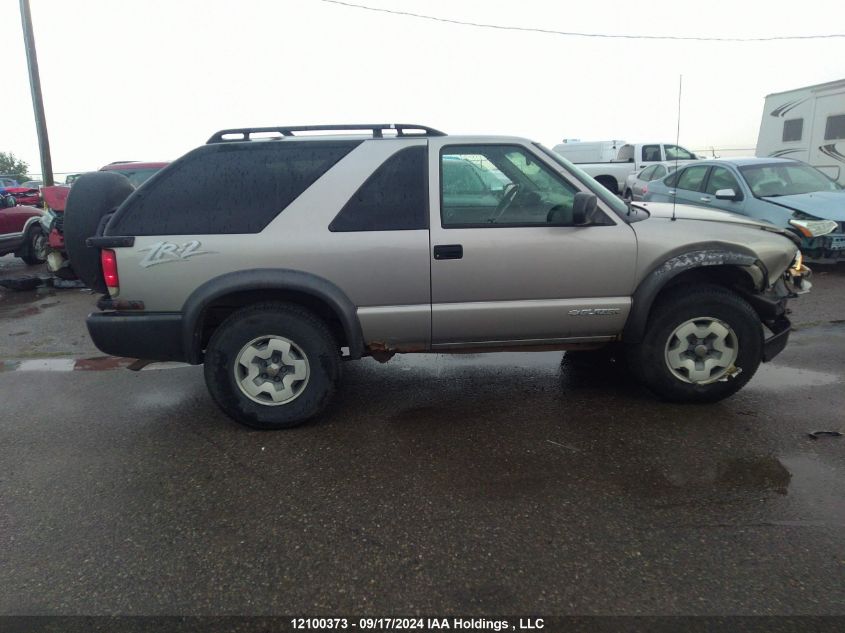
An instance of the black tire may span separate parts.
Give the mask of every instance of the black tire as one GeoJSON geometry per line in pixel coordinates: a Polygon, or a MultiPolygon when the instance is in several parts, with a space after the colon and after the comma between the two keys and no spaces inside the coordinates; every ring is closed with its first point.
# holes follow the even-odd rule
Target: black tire
{"type": "Polygon", "coordinates": [[[27,235],[25,249],[20,258],[28,265],[39,265],[45,263],[48,249],[47,237],[39,226],[34,226],[29,231],[27,235]]]}
{"type": "MultiPolygon", "coordinates": [[[[715,402],[730,396],[740,389],[753,377],[762,359],[764,337],[762,325],[758,316],[750,305],[738,295],[722,287],[707,285],[695,287],[684,287],[674,291],[658,302],[650,316],[642,343],[628,346],[629,368],[645,385],[665,400],[677,402],[715,402]],[[703,318],[715,321],[727,326],[736,338],[735,359],[732,364],[739,372],[729,369],[719,380],[705,384],[684,381],[673,372],[667,359],[667,346],[676,329],[689,320],[703,318]]],[[[715,377],[721,370],[714,372],[715,377]]]]}
{"type": "Polygon", "coordinates": [[[81,175],[74,183],[66,202],[64,217],[64,233],[65,245],[69,260],[77,276],[89,287],[99,292],[106,292],[101,266],[99,249],[89,248],[85,245],[86,239],[95,235],[102,217],[115,209],[134,191],[134,187],[126,177],[114,172],[92,172],[81,175]]]}
{"type": "Polygon", "coordinates": [[[633,200],[633,194],[631,189],[626,189],[624,193],[624,199],[630,202],[634,201],[633,200]]]}
{"type": "Polygon", "coordinates": [[[320,413],[332,400],[340,374],[340,353],[339,346],[325,322],[307,310],[296,305],[276,302],[268,302],[253,305],[240,309],[229,316],[215,331],[206,350],[204,372],[207,386],[212,397],[225,413],[239,423],[259,430],[274,430],[295,427],[320,413]],[[250,398],[240,386],[236,377],[236,360],[249,342],[264,336],[283,337],[298,347],[302,357],[306,360],[309,373],[301,392],[286,403],[273,405],[259,403],[250,398]]]}

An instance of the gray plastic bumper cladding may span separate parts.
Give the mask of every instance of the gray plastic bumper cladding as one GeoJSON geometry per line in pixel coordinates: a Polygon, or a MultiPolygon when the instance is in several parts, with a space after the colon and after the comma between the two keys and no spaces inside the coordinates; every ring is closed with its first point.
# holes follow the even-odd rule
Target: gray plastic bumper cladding
{"type": "Polygon", "coordinates": [[[187,362],[188,358],[183,347],[183,316],[179,313],[133,313],[107,312],[90,314],[86,321],[90,336],[98,349],[109,355],[159,361],[174,361],[187,362]]]}

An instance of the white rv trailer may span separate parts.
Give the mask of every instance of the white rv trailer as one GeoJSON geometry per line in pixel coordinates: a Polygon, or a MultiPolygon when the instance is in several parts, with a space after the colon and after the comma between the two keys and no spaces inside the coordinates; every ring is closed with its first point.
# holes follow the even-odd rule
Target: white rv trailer
{"type": "Polygon", "coordinates": [[[766,96],[756,150],[756,156],[794,158],[810,164],[845,186],[845,79],[773,94],[766,96]]]}

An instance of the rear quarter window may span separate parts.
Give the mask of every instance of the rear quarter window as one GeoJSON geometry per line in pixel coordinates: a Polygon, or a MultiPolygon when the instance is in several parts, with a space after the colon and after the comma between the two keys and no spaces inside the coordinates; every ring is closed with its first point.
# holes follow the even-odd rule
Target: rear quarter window
{"type": "Polygon", "coordinates": [[[427,172],[426,167],[427,148],[423,146],[414,146],[400,150],[387,159],[356,192],[334,219],[328,228],[333,232],[409,230],[428,228],[427,172]]]}
{"type": "Polygon", "coordinates": [[[207,145],[193,151],[169,167],[147,186],[133,194],[119,210],[109,224],[107,233],[113,235],[181,235],[257,233],[264,229],[272,220],[331,167],[358,145],[361,141],[309,142],[286,141],[207,145]]]}

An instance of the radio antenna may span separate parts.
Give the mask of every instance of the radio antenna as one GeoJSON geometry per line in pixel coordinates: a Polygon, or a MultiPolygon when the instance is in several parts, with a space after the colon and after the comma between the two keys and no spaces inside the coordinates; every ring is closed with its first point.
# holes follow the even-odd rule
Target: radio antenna
{"type": "MultiPolygon", "coordinates": [[[[681,102],[682,88],[682,73],[679,77],[678,110],[677,121],[676,139],[675,160],[675,168],[674,173],[677,174],[678,166],[678,152],[680,129],[681,102]]],[[[676,211],[677,185],[675,188],[675,195],[673,195],[673,208],[671,221],[676,221],[676,211]]]]}

